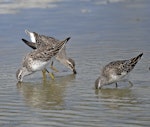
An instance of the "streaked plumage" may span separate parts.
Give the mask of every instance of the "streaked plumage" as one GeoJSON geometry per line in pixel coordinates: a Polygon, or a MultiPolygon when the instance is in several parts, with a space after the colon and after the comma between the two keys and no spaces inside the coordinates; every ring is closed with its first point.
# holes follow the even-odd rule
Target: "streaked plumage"
{"type": "MultiPolygon", "coordinates": [[[[27,30],[24,31],[28,34],[26,35],[29,35],[32,42],[30,42],[24,39],[22,39],[24,43],[28,45],[30,47],[34,49],[41,47],[49,46],[53,46],[52,47],[56,45],[56,44],[60,42],[60,41],[52,37],[44,36],[46,35],[41,35],[35,32],[31,32],[27,30]]],[[[66,47],[64,46],[62,50],[57,54],[55,58],[61,63],[67,67],[71,70],[72,70],[75,75],[77,73],[75,67],[75,61],[71,58],[67,57],[66,52],[66,47]]]]}
{"type": "Polygon", "coordinates": [[[63,41],[59,43],[53,47],[45,46],[46,47],[41,47],[37,49],[34,50],[25,56],[22,63],[22,67],[16,72],[16,76],[18,80],[18,81],[22,82],[24,76],[31,74],[37,71],[43,70],[49,63],[52,57],[53,57],[63,48],[70,38],[68,38],[63,41]]]}
{"type": "Polygon", "coordinates": [[[131,73],[131,70],[135,67],[136,63],[140,60],[143,54],[142,52],[141,54],[140,54],[136,57],[132,58],[128,60],[120,60],[111,62],[108,64],[102,69],[101,76],[97,78],[97,80],[95,82],[95,88],[98,89],[103,87],[101,86],[108,85],[114,83],[116,83],[126,76],[130,71],[131,73]]]}

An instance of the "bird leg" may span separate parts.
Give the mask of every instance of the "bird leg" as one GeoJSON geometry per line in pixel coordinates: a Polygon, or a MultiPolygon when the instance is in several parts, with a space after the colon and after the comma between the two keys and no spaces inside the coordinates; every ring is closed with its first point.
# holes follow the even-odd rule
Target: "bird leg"
{"type": "Polygon", "coordinates": [[[54,71],[57,72],[59,72],[53,65],[54,62],[52,61],[50,68],[54,71]]]}
{"type": "Polygon", "coordinates": [[[46,68],[42,70],[43,76],[44,81],[46,78],[46,71],[48,73],[52,80],[53,79],[54,81],[54,74],[49,72],[46,68]]]}
{"type": "Polygon", "coordinates": [[[46,78],[46,69],[43,69],[42,72],[43,76],[43,80],[47,79],[46,78]]]}
{"type": "Polygon", "coordinates": [[[48,73],[52,80],[56,79],[55,78],[53,73],[51,73],[46,69],[47,74],[48,73]]]}
{"type": "Polygon", "coordinates": [[[116,82],[116,87],[117,89],[118,85],[116,82]]]}
{"type": "Polygon", "coordinates": [[[132,82],[128,80],[128,82],[131,88],[133,85],[133,83],[132,82]]]}

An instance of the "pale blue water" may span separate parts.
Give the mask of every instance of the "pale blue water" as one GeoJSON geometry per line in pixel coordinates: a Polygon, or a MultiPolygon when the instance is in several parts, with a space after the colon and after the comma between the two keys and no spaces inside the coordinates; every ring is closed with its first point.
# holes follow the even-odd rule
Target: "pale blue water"
{"type": "Polygon", "coordinates": [[[0,3],[0,84],[0,126],[5,127],[78,127],[99,127],[101,126],[106,127],[110,126],[117,127],[124,127],[128,126],[135,127],[149,127],[150,125],[150,69],[149,71],[150,63],[150,41],[149,43],[150,37],[150,1],[148,0],[75,0],[60,0],[53,2],[52,0],[36,1],[29,0],[28,2],[24,1],[1,0],[0,3]],[[56,79],[53,82],[50,78],[45,82],[42,81],[42,74],[39,72],[25,78],[23,85],[17,85],[15,74],[21,63],[23,56],[32,50],[21,41],[21,38],[30,39],[24,32],[25,29],[54,37],[61,40],[69,36],[72,38],[67,45],[67,52],[69,56],[75,60],[78,74],[72,76],[72,72],[57,62],[55,65],[58,68],[60,72],[55,74],[56,79]],[[100,70],[104,65],[111,61],[121,59],[128,59],[137,55],[143,51],[144,55],[135,68],[128,77],[133,84],[131,89],[126,82],[119,83],[119,88],[116,89],[114,84],[111,85],[99,91],[94,90],[94,85],[95,79],[99,76],[100,70]]]}

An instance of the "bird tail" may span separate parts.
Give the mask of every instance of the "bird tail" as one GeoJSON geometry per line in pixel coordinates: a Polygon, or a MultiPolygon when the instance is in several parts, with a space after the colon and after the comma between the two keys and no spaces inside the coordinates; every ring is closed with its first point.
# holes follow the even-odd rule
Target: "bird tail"
{"type": "Polygon", "coordinates": [[[68,41],[69,41],[70,37],[69,37],[64,40],[60,42],[55,46],[53,47],[53,51],[52,51],[55,56],[62,48],[63,50],[63,48],[68,41]]]}
{"type": "Polygon", "coordinates": [[[141,58],[143,54],[142,52],[140,55],[139,53],[139,55],[135,57],[130,60],[131,61],[130,64],[133,68],[136,64],[141,58]]]}
{"type": "Polygon", "coordinates": [[[32,42],[30,42],[24,39],[21,40],[27,45],[33,49],[36,49],[36,44],[32,42]]]}

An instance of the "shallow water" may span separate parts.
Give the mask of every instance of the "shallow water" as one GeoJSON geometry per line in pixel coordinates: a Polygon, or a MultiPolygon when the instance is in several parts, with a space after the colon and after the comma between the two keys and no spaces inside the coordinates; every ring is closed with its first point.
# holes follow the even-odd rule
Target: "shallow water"
{"type": "Polygon", "coordinates": [[[6,1],[0,1],[0,17],[1,15],[0,26],[0,76],[0,126],[5,127],[46,127],[50,126],[59,127],[85,127],[111,126],[115,127],[119,126],[124,127],[128,126],[145,127],[150,125],[150,73],[149,69],[150,65],[150,60],[149,56],[150,52],[150,35],[149,37],[150,29],[150,2],[147,0],[81,0],[74,1],[60,0],[49,0],[37,1],[35,2],[31,0],[28,2],[13,0],[15,1],[8,0],[6,1]],[[76,61],[77,75],[73,75],[72,72],[57,62],[55,62],[55,66],[59,69],[60,72],[55,74],[56,79],[53,81],[47,77],[47,81],[43,81],[41,72],[38,72],[25,78],[23,84],[17,84],[15,73],[19,66],[24,55],[32,50],[21,42],[21,38],[30,39],[24,32],[25,28],[43,34],[55,37],[61,40],[71,35],[71,39],[67,45],[67,54],[76,61]],[[127,82],[120,82],[118,88],[116,89],[114,84],[105,87],[101,90],[98,91],[94,89],[94,83],[100,72],[100,69],[106,64],[111,61],[121,59],[128,59],[137,55],[142,52],[145,54],[128,77],[133,84],[131,88],[127,82]]]}

